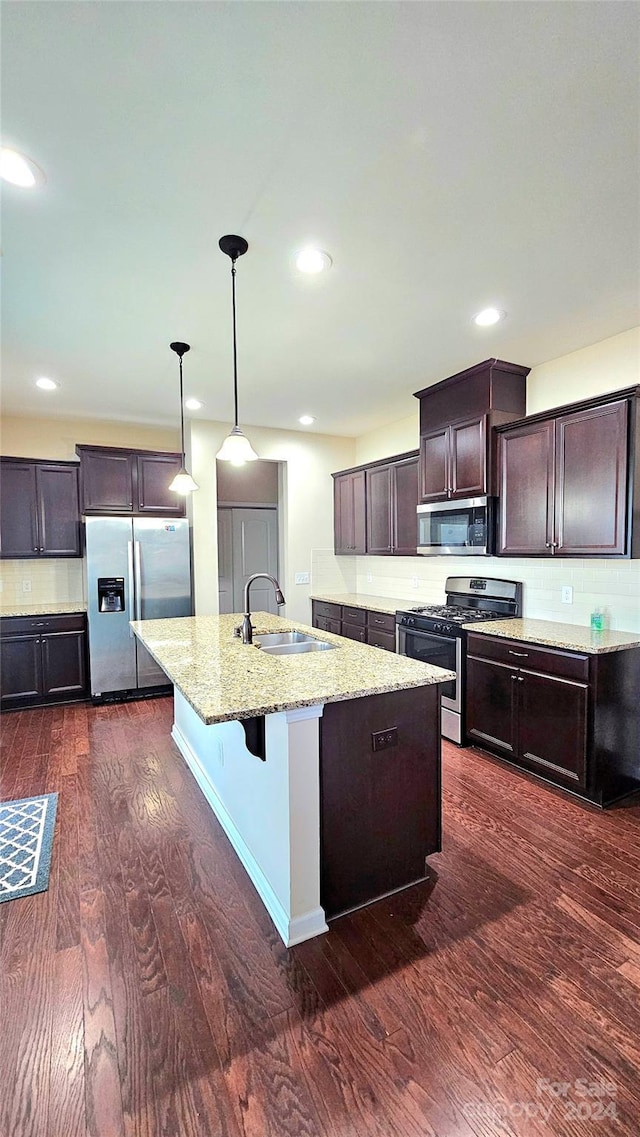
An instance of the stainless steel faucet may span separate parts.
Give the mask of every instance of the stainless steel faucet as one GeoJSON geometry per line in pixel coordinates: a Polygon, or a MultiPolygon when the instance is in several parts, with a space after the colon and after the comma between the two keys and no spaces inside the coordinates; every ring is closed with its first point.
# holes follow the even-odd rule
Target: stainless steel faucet
{"type": "Polygon", "coordinates": [[[241,636],[243,644],[252,644],[253,630],[251,622],[251,616],[249,604],[249,597],[250,587],[253,581],[257,579],[262,578],[269,580],[274,587],[277,605],[281,606],[285,604],[285,599],[278,582],[276,578],[267,573],[257,573],[250,576],[247,580],[244,589],[244,613],[242,623],[238,631],[241,636]]]}

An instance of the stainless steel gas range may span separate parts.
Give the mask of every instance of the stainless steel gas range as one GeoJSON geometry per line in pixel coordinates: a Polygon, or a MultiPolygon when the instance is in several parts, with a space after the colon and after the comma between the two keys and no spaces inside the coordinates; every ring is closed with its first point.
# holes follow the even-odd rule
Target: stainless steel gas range
{"type": "Polygon", "coordinates": [[[519,617],[522,613],[522,586],[520,582],[478,577],[448,577],[445,584],[446,604],[422,606],[396,612],[397,653],[454,671],[457,679],[442,686],[441,705],[442,735],[459,744],[464,740],[464,702],[466,625],[481,621],[519,617]]]}

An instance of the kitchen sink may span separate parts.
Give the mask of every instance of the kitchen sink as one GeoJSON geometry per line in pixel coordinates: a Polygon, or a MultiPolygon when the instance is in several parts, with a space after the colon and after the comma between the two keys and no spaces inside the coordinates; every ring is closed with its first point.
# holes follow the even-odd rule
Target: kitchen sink
{"type": "Polygon", "coordinates": [[[302,654],[333,649],[335,645],[316,639],[300,631],[290,631],[279,633],[268,633],[254,636],[253,644],[259,647],[264,653],[276,655],[289,655],[302,654]]]}

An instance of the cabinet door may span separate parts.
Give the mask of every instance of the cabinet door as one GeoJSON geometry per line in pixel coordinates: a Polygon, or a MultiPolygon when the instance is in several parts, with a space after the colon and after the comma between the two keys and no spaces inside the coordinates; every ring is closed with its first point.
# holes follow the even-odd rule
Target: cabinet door
{"type": "Polygon", "coordinates": [[[601,556],[624,555],[627,543],[626,519],[627,515],[628,403],[623,400],[561,417],[556,421],[556,497],[555,506],[556,528],[556,555],[590,555],[601,556]]]}
{"type": "Polygon", "coordinates": [[[25,558],[39,555],[40,543],[37,520],[36,485],[36,469],[35,464],[5,460],[0,465],[2,508],[0,515],[0,539],[1,557],[6,558],[25,558]]]}
{"type": "Polygon", "coordinates": [[[394,653],[396,652],[396,634],[368,627],[366,641],[371,646],[375,646],[394,653]]]}
{"type": "Polygon", "coordinates": [[[422,435],[420,441],[420,495],[421,501],[446,500],[450,495],[449,456],[449,426],[422,435]]]}
{"type": "Polygon", "coordinates": [[[543,776],[562,784],[584,789],[586,782],[587,726],[588,685],[521,670],[517,684],[519,699],[519,761],[543,776]]]}
{"type": "Polygon", "coordinates": [[[36,471],[41,553],[54,557],[79,557],[81,553],[78,472],[78,467],[51,464],[37,464],[36,471]]]}
{"type": "Polygon", "coordinates": [[[8,636],[2,638],[2,647],[0,659],[0,694],[3,704],[6,700],[11,706],[19,705],[22,700],[26,702],[42,694],[42,670],[40,637],[35,636],[8,636]]]}
{"type": "Polygon", "coordinates": [[[80,630],[45,635],[42,639],[43,680],[43,694],[49,696],[58,695],[62,696],[85,692],[86,688],[86,634],[80,630]]]}
{"type": "Polygon", "coordinates": [[[499,663],[469,656],[467,660],[466,706],[467,734],[469,741],[474,741],[506,757],[513,758],[517,755],[517,672],[512,668],[499,663]]]}
{"type": "MultiPolygon", "coordinates": [[[[366,642],[367,632],[365,625],[353,624],[343,621],[341,626],[341,630],[340,634],[345,637],[360,642],[366,642]]],[[[329,631],[333,629],[325,629],[329,631]]]]}
{"type": "Polygon", "coordinates": [[[450,481],[451,497],[464,498],[483,495],[487,492],[487,465],[486,420],[485,415],[468,421],[452,424],[450,428],[450,481]]]}
{"type": "Polygon", "coordinates": [[[499,465],[500,487],[498,553],[505,555],[553,555],[553,454],[554,423],[548,420],[505,431],[501,436],[499,443],[499,465]]]}
{"type": "Polygon", "coordinates": [[[326,704],[321,722],[320,784],[321,788],[321,902],[329,918],[425,877],[425,857],[440,848],[439,721],[439,688],[426,687],[417,692],[405,690],[371,697],[326,704]],[[373,752],[373,733],[396,730],[396,746],[373,752]]]}
{"type": "Polygon", "coordinates": [[[81,471],[83,512],[112,513],[133,512],[134,505],[133,484],[135,456],[128,452],[113,451],[108,453],[84,450],[81,454],[81,471]]]}
{"type": "Polygon", "coordinates": [[[313,620],[313,627],[325,631],[338,635],[342,634],[342,625],[340,620],[320,615],[316,615],[313,620]]]}
{"type": "Polygon", "coordinates": [[[339,476],[334,479],[334,506],[335,550],[336,554],[365,554],[366,548],[365,471],[356,472],[339,476]]]}
{"type": "Polygon", "coordinates": [[[418,466],[418,457],[395,464],[392,468],[393,477],[392,484],[392,516],[393,520],[392,539],[393,552],[397,555],[416,555],[417,543],[418,466]]]}
{"type": "Polygon", "coordinates": [[[366,471],[366,488],[367,550],[368,554],[387,555],[392,553],[392,467],[388,465],[374,468],[366,471]]]}
{"type": "Polygon", "coordinates": [[[179,455],[152,453],[139,453],[136,458],[137,480],[137,509],[142,513],[150,513],[160,515],[183,515],[185,508],[185,497],[169,489],[169,485],[181,467],[181,459],[179,455]]]}

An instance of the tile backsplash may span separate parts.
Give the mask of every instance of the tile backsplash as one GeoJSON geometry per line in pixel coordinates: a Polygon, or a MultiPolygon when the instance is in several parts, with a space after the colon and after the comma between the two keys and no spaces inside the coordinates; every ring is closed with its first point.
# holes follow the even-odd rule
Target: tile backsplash
{"type": "Polygon", "coordinates": [[[409,605],[443,602],[445,579],[451,575],[491,576],[523,582],[523,614],[528,617],[589,626],[591,612],[596,608],[603,610],[606,628],[640,633],[640,560],[559,559],[550,561],[530,558],[510,559],[491,557],[336,557],[330,549],[312,551],[311,593],[353,592],[397,599],[409,605]],[[572,604],[561,602],[562,589],[567,586],[572,589],[572,604]]]}
{"type": "Polygon", "coordinates": [[[58,603],[84,603],[83,560],[73,558],[42,558],[44,559],[14,560],[0,561],[0,606],[58,603]],[[31,586],[25,589],[25,583],[31,586]]]}

